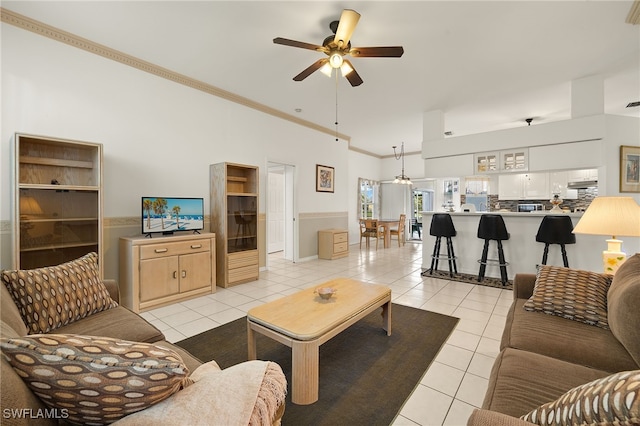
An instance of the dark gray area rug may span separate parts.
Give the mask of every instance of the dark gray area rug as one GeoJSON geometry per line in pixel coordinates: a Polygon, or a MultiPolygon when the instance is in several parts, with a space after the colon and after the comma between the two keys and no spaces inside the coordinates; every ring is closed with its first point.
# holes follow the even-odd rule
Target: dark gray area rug
{"type": "MultiPolygon", "coordinates": [[[[381,309],[364,318],[320,347],[320,374],[319,401],[309,405],[294,405],[287,396],[285,413],[282,421],[283,425],[389,425],[423,375],[458,322],[457,318],[401,305],[392,304],[392,335],[388,337],[382,328],[381,309]]],[[[203,361],[215,360],[223,369],[247,360],[247,344],[246,317],[176,343],[203,361]]],[[[290,387],[291,379],[291,348],[258,334],[257,339],[258,359],[276,361],[283,368],[290,387]]]]}
{"type": "Polygon", "coordinates": [[[448,270],[435,270],[431,275],[428,269],[423,271],[421,275],[425,277],[433,276],[432,277],[466,283],[486,286],[511,290],[513,289],[513,284],[512,280],[508,280],[504,286],[499,278],[485,277],[482,282],[477,282],[477,275],[462,273],[455,274],[451,278],[448,270]]]}

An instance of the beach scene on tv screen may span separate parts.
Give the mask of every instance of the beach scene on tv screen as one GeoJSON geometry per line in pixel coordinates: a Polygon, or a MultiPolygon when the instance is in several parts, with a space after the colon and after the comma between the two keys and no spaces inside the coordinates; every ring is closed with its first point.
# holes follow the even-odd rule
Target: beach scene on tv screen
{"type": "Polygon", "coordinates": [[[194,199],[178,198],[145,197],[142,200],[143,233],[197,230],[203,229],[204,225],[203,200],[198,198],[194,199]]]}

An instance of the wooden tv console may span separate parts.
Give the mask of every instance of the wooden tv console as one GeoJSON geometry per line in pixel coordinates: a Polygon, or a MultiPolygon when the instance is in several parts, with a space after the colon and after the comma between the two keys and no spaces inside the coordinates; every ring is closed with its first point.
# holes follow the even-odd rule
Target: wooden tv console
{"type": "Polygon", "coordinates": [[[120,238],[120,271],[119,284],[121,304],[137,312],[142,311],[199,296],[216,292],[215,233],[203,233],[149,238],[142,236],[120,238]]]}

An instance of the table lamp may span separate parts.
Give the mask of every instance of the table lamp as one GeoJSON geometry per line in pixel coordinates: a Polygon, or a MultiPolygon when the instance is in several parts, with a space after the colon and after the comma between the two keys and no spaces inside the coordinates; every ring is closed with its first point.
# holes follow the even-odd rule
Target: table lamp
{"type": "Polygon", "coordinates": [[[595,197],[572,232],[578,234],[607,235],[613,238],[607,239],[608,249],[602,252],[604,273],[613,275],[626,259],[626,254],[621,251],[622,241],[615,237],[620,236],[640,236],[640,207],[632,197],[595,197]]]}

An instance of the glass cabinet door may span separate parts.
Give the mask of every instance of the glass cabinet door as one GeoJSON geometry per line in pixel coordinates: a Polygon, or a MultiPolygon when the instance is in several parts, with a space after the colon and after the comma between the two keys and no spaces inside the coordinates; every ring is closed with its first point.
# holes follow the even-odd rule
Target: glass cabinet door
{"type": "Polygon", "coordinates": [[[256,196],[229,195],[227,198],[227,224],[228,246],[228,253],[257,249],[257,217],[256,196]]]}
{"type": "Polygon", "coordinates": [[[98,215],[98,195],[97,191],[40,189],[19,189],[20,248],[20,264],[22,269],[54,265],[75,259],[91,251],[98,251],[99,220],[98,215]]]}
{"type": "Polygon", "coordinates": [[[518,151],[511,151],[502,153],[502,169],[506,171],[526,171],[528,168],[526,150],[520,150],[518,151]]]}
{"type": "Polygon", "coordinates": [[[483,153],[481,154],[476,154],[475,159],[475,169],[476,173],[481,173],[494,172],[498,171],[498,153],[483,153]]]}

